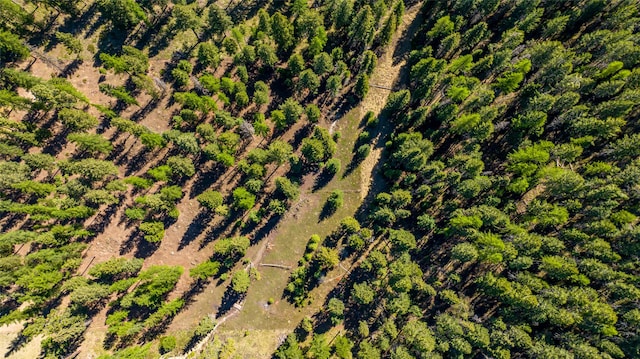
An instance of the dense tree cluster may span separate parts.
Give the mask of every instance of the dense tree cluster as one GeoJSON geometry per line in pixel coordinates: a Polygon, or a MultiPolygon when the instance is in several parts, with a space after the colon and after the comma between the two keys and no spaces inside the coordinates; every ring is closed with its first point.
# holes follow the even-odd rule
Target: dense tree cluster
{"type": "MultiPolygon", "coordinates": [[[[336,234],[357,255],[366,245],[360,236],[349,234],[370,227],[377,239],[338,297],[327,300],[327,313],[334,325],[344,320],[350,349],[346,357],[371,358],[481,357],[504,358],[629,358],[638,356],[637,306],[640,292],[637,281],[636,225],[638,209],[636,162],[640,51],[637,40],[638,3],[634,2],[456,1],[424,4],[421,30],[415,34],[409,60],[410,82],[407,88],[390,94],[383,115],[394,121],[395,129],[386,145],[388,158],[383,167],[389,190],[376,195],[366,219],[336,234]]],[[[339,356],[338,345],[326,345],[316,333],[310,343],[290,335],[275,355],[282,358],[339,356]]],[[[291,290],[298,288],[304,272],[298,269],[292,277],[291,290]]]]}

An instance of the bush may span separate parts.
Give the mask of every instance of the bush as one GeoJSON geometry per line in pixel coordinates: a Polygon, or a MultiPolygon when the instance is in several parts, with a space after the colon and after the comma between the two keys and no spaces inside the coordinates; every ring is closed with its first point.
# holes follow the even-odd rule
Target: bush
{"type": "Polygon", "coordinates": [[[168,158],[166,164],[171,168],[173,176],[180,178],[181,177],[192,177],[195,173],[195,167],[192,161],[188,158],[177,156],[173,156],[168,158]]]}
{"type": "Polygon", "coordinates": [[[214,211],[223,204],[224,199],[221,193],[217,191],[208,190],[204,192],[197,196],[197,199],[201,206],[205,207],[209,210],[214,211]]]}
{"type": "Polygon", "coordinates": [[[175,84],[178,88],[182,88],[187,86],[189,82],[190,78],[190,75],[186,72],[178,68],[176,68],[171,71],[171,75],[173,79],[175,84]]]}
{"type": "Polygon", "coordinates": [[[245,211],[251,209],[255,204],[256,196],[249,192],[246,188],[242,187],[237,187],[233,192],[234,207],[241,211],[245,211]]]}
{"type": "Polygon", "coordinates": [[[211,331],[215,328],[215,321],[208,316],[203,318],[202,318],[198,324],[194,332],[194,336],[200,338],[204,337],[205,336],[211,331]]]}
{"type": "Polygon", "coordinates": [[[250,278],[248,273],[244,270],[238,270],[233,274],[232,279],[231,287],[234,292],[239,293],[246,293],[249,287],[250,283],[250,278]]]}
{"type": "Polygon", "coordinates": [[[139,229],[144,233],[145,233],[144,237],[148,242],[155,243],[160,242],[164,236],[164,223],[155,221],[153,222],[144,222],[140,224],[139,229]]]}
{"type": "Polygon", "coordinates": [[[339,190],[334,190],[329,196],[325,205],[326,210],[330,213],[333,213],[339,208],[343,205],[344,198],[344,194],[343,191],[339,190]]]}
{"type": "Polygon", "coordinates": [[[128,219],[133,220],[139,220],[143,219],[146,215],[146,211],[144,209],[140,208],[127,208],[125,211],[125,215],[128,219]]]}
{"type": "Polygon", "coordinates": [[[378,118],[373,111],[368,111],[365,115],[363,119],[364,124],[365,122],[366,127],[370,128],[375,127],[378,123],[378,118]]]}
{"type": "Polygon", "coordinates": [[[170,352],[176,348],[176,338],[173,336],[165,336],[160,338],[159,349],[160,353],[163,354],[170,352]]]}
{"type": "Polygon", "coordinates": [[[325,170],[328,175],[333,176],[340,172],[341,168],[341,162],[339,159],[335,158],[330,158],[326,163],[325,170]]]}
{"type": "Polygon", "coordinates": [[[359,235],[357,234],[353,234],[348,237],[347,242],[347,246],[351,249],[355,251],[359,251],[365,248],[365,242],[364,239],[359,235]]]}
{"type": "Polygon", "coordinates": [[[395,113],[402,110],[408,106],[411,99],[411,95],[408,89],[395,92],[391,93],[388,98],[385,106],[385,110],[395,113]]]}
{"type": "Polygon", "coordinates": [[[275,184],[278,192],[285,196],[289,200],[296,201],[300,194],[300,191],[297,185],[291,182],[288,178],[284,177],[279,177],[275,179],[275,184]]]}
{"type": "Polygon", "coordinates": [[[193,278],[200,280],[205,280],[210,278],[218,274],[220,266],[219,262],[207,260],[207,261],[201,263],[197,265],[191,269],[189,275],[193,278]]]}
{"type": "Polygon", "coordinates": [[[364,144],[360,146],[359,146],[356,152],[356,157],[361,160],[365,159],[369,154],[371,149],[369,144],[364,144]]]}
{"type": "Polygon", "coordinates": [[[340,230],[344,233],[348,235],[353,234],[359,232],[361,227],[359,222],[354,218],[350,216],[349,217],[345,217],[340,223],[340,230]]]}
{"type": "Polygon", "coordinates": [[[317,105],[314,104],[310,104],[306,106],[305,111],[307,117],[310,123],[317,123],[321,117],[321,112],[317,105]]]}

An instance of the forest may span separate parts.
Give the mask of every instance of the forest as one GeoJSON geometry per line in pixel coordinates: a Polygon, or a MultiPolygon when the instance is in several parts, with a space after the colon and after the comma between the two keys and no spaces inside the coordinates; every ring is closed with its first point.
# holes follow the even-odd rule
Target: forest
{"type": "Polygon", "coordinates": [[[232,358],[327,359],[496,358],[611,359],[640,358],[640,195],[640,3],[635,0],[0,0],[0,353],[6,358],[92,358],[107,359],[232,358]]]}

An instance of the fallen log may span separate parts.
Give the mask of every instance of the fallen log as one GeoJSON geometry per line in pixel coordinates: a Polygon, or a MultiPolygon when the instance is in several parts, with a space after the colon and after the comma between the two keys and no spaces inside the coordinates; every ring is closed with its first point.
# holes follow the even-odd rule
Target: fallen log
{"type": "Polygon", "coordinates": [[[274,264],[260,263],[260,266],[272,267],[284,269],[289,270],[291,269],[291,266],[280,265],[278,264],[274,264]]]}

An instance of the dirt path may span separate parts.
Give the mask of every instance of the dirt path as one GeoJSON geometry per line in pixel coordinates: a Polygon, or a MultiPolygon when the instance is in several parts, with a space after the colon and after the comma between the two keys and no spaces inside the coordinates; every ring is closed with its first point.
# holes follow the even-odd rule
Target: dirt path
{"type": "Polygon", "coordinates": [[[217,319],[216,317],[216,323],[213,329],[202,339],[190,350],[186,353],[182,355],[166,358],[169,359],[183,359],[192,358],[199,354],[203,350],[205,346],[213,337],[217,330],[219,326],[223,324],[228,320],[235,315],[239,313],[240,310],[234,307],[231,311],[221,318],[217,319]]]}
{"type": "MultiPolygon", "coordinates": [[[[411,35],[419,28],[420,21],[415,21],[421,7],[419,3],[408,9],[402,19],[400,26],[393,39],[390,48],[394,51],[386,51],[378,60],[378,64],[373,75],[370,80],[370,90],[366,97],[359,106],[363,115],[371,111],[378,117],[386,104],[386,100],[391,90],[388,89],[398,90],[402,71],[406,64],[406,59],[411,48],[411,35]]],[[[361,165],[361,182],[362,186],[361,197],[364,200],[369,192],[373,181],[374,169],[381,159],[384,142],[382,138],[393,129],[388,119],[383,117],[379,119],[380,132],[377,137],[371,141],[375,144],[370,153],[361,165]]]]}

